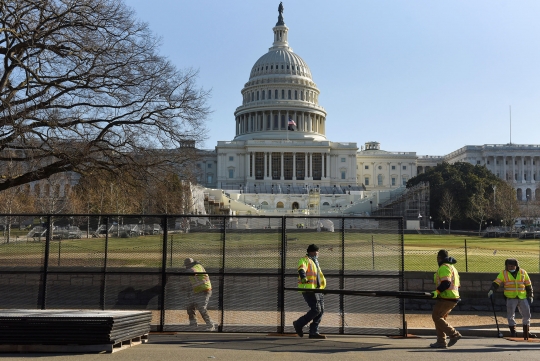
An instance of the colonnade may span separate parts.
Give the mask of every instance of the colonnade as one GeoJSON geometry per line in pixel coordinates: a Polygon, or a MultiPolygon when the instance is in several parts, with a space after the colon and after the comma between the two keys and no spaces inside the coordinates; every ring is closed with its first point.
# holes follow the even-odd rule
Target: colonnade
{"type": "Polygon", "coordinates": [[[314,133],[325,134],[325,117],[317,113],[298,111],[281,111],[261,111],[245,113],[236,117],[236,136],[248,133],[271,131],[289,131],[288,122],[291,118],[296,124],[295,131],[314,133]]]}

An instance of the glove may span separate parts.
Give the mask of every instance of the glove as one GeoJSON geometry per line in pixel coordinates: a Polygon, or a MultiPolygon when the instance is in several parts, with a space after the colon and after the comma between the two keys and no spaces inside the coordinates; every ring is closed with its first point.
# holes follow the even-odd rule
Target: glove
{"type": "Polygon", "coordinates": [[[307,284],[308,282],[307,278],[302,278],[301,281],[302,284],[307,284]]]}
{"type": "Polygon", "coordinates": [[[432,298],[435,299],[438,297],[439,293],[436,289],[435,291],[430,292],[432,293],[432,298]]]}
{"type": "Polygon", "coordinates": [[[488,298],[492,298],[494,292],[492,291],[494,290],[489,290],[488,294],[488,298]]]}

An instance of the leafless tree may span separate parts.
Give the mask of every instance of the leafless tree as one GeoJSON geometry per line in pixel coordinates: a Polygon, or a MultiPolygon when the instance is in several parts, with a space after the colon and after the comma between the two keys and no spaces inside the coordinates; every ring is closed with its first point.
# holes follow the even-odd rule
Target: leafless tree
{"type": "Polygon", "coordinates": [[[504,225],[509,227],[513,229],[516,221],[520,214],[520,210],[516,195],[516,190],[508,183],[504,183],[504,186],[498,186],[497,191],[495,209],[495,214],[502,220],[504,225]]]}
{"type": "Polygon", "coordinates": [[[489,200],[485,196],[485,192],[481,187],[479,191],[478,191],[471,197],[469,207],[467,211],[467,217],[473,220],[479,224],[479,233],[481,232],[481,228],[482,224],[488,217],[490,213],[490,204],[489,200]]]}
{"type": "Polygon", "coordinates": [[[459,215],[459,208],[456,203],[452,195],[446,190],[445,190],[442,197],[440,205],[439,213],[440,217],[444,220],[448,220],[448,230],[450,233],[452,219],[459,215]]]}
{"type": "Polygon", "coordinates": [[[203,140],[205,136],[205,121],[209,111],[206,104],[209,93],[195,86],[197,72],[190,69],[181,72],[166,59],[158,54],[159,41],[150,31],[147,25],[137,20],[133,12],[120,0],[2,0],[0,4],[0,53],[3,61],[0,70],[0,161],[23,164],[20,174],[0,174],[0,191],[49,177],[54,174],[69,171],[87,174],[96,168],[113,172],[130,169],[142,172],[149,168],[184,161],[186,156],[181,146],[203,140]],[[163,153],[164,149],[179,150],[163,153]]]}

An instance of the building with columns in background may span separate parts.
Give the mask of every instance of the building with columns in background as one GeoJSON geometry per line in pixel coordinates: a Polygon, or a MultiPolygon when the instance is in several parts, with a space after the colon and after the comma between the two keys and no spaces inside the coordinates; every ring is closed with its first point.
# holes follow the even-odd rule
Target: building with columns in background
{"type": "Polygon", "coordinates": [[[251,70],[249,79],[242,90],[242,103],[235,111],[234,124],[236,137],[231,141],[219,141],[216,147],[217,163],[217,187],[224,189],[247,188],[252,189],[290,189],[295,191],[315,187],[357,187],[356,156],[358,148],[356,142],[332,142],[326,138],[326,111],[319,103],[319,91],[306,62],[292,50],[288,43],[288,29],[280,12],[277,24],[273,28],[273,43],[269,51],[257,60],[251,70]]]}
{"type": "Polygon", "coordinates": [[[519,145],[515,144],[495,145],[465,146],[447,155],[441,156],[418,155],[414,152],[394,152],[382,150],[379,142],[369,141],[359,148],[356,142],[335,142],[326,138],[326,111],[319,103],[319,91],[307,63],[293,51],[288,42],[288,29],[280,12],[276,25],[272,28],[273,42],[269,50],[256,61],[241,92],[241,102],[234,114],[235,138],[230,141],[219,141],[214,150],[202,151],[198,180],[203,186],[220,190],[245,204],[264,209],[309,207],[307,195],[313,188],[321,193],[320,206],[330,208],[346,206],[352,212],[359,211],[355,204],[371,200],[368,210],[372,210],[371,204],[377,204],[403,189],[409,179],[443,162],[468,162],[472,164],[485,166],[497,176],[512,183],[517,191],[517,198],[522,201],[540,199],[540,164],[540,145],[519,145]],[[304,194],[307,199],[292,201],[279,199],[279,195],[304,194]],[[388,192],[386,196],[381,197],[380,192],[388,192]],[[325,194],[331,197],[325,200],[325,194]]]}

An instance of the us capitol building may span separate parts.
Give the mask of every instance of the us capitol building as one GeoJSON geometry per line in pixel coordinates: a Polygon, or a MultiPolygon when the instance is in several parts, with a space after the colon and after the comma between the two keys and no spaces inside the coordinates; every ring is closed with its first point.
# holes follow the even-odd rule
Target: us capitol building
{"type": "Polygon", "coordinates": [[[268,213],[279,211],[296,212],[314,210],[324,213],[342,213],[369,214],[373,207],[403,190],[407,180],[444,161],[449,163],[462,162],[484,165],[496,175],[513,183],[519,200],[533,200],[540,196],[540,187],[537,181],[540,174],[540,145],[499,145],[465,146],[445,156],[419,156],[414,152],[391,152],[382,150],[378,142],[370,141],[359,147],[356,142],[334,142],[326,138],[326,111],[318,101],[320,93],[307,63],[293,51],[288,42],[288,29],[283,18],[283,9],[280,4],[278,21],[273,28],[273,42],[268,52],[260,57],[253,66],[247,82],[241,91],[242,99],[234,114],[235,138],[231,141],[219,141],[214,151],[202,151],[198,166],[198,181],[212,197],[226,203],[239,214],[268,213]]]}

